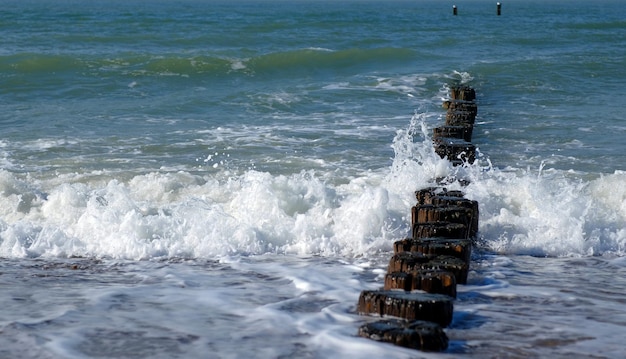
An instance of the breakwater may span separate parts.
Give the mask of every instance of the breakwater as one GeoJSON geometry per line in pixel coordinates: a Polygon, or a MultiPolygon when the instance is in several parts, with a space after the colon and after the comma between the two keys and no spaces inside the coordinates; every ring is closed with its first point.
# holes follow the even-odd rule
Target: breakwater
{"type": "MultiPolygon", "coordinates": [[[[448,189],[449,179],[434,178],[432,186],[415,190],[416,203],[411,209],[411,237],[394,242],[394,253],[391,257],[382,290],[362,291],[358,301],[357,310],[358,314],[384,317],[380,320],[364,324],[359,329],[360,336],[401,346],[426,351],[442,351],[448,347],[448,338],[444,330],[452,321],[457,284],[466,284],[470,263],[472,240],[477,236],[479,215],[478,202],[465,198],[462,191],[448,189]]],[[[476,156],[476,147],[471,142],[475,119],[477,114],[476,94],[473,88],[461,85],[451,86],[449,99],[444,101],[443,106],[447,111],[444,125],[433,129],[433,145],[436,153],[456,166],[472,164],[476,156]]]]}

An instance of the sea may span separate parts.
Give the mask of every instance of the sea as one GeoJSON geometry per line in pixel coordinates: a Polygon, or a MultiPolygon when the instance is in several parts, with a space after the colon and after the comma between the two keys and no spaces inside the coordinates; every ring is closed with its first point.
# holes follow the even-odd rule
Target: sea
{"type": "Polygon", "coordinates": [[[624,358],[626,350],[626,6],[622,0],[503,0],[499,17],[494,0],[0,0],[0,358],[624,358]],[[467,285],[459,285],[452,324],[444,330],[451,341],[446,352],[422,352],[358,337],[358,327],[377,318],[358,315],[356,306],[360,291],[381,289],[394,242],[410,236],[410,214],[416,190],[433,185],[436,178],[449,179],[447,187],[479,202],[480,220],[467,285]],[[433,152],[432,130],[443,123],[450,86],[469,85],[477,91],[478,114],[472,139],[478,151],[475,163],[456,167],[433,152]]]}

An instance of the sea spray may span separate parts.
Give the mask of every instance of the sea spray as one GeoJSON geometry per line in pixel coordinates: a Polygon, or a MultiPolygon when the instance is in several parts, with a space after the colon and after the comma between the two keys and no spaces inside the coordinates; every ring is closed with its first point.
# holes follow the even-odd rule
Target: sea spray
{"type": "Polygon", "coordinates": [[[496,17],[492,3],[475,1],[453,17],[448,6],[422,1],[271,2],[267,1],[68,1],[46,2],[5,0],[0,55],[0,133],[0,300],[3,304],[0,344],[4,356],[49,358],[120,357],[182,358],[287,357],[414,358],[416,353],[354,336],[365,320],[354,313],[359,291],[379,289],[383,282],[393,241],[407,237],[412,191],[435,176],[465,178],[464,196],[480,203],[479,250],[474,252],[467,285],[459,287],[447,353],[424,354],[424,358],[547,357],[623,357],[624,307],[626,228],[623,124],[625,57],[624,23],[619,0],[585,1],[528,0],[508,3],[504,16],[496,17]],[[474,165],[453,168],[432,153],[431,134],[449,85],[461,81],[477,87],[479,110],[473,141],[480,147],[474,165]],[[419,118],[410,123],[415,108],[419,118]]]}
{"type": "Polygon", "coordinates": [[[611,183],[624,174],[617,173],[589,181],[566,172],[555,170],[540,170],[512,171],[492,168],[487,171],[476,173],[479,179],[473,181],[466,189],[468,196],[481,202],[481,237],[486,247],[499,253],[520,254],[528,254],[540,256],[575,256],[613,254],[622,254],[624,240],[622,228],[626,218],[619,210],[621,204],[616,206],[615,198],[623,197],[623,186],[615,184],[616,197],[607,196],[606,184],[611,183]]]}
{"type": "Polygon", "coordinates": [[[481,244],[495,252],[554,256],[622,254],[626,240],[623,225],[625,221],[623,171],[589,180],[568,172],[540,167],[537,171],[493,168],[486,154],[473,166],[453,167],[433,154],[427,121],[433,114],[416,112],[405,129],[398,130],[392,144],[394,156],[387,171],[369,172],[367,177],[354,177],[347,183],[333,185],[313,170],[291,175],[278,175],[250,170],[225,180],[181,171],[175,173],[155,172],[134,176],[126,183],[117,180],[55,184],[47,191],[48,184],[29,177],[20,178],[2,171],[2,201],[6,212],[3,218],[1,251],[5,257],[87,256],[143,259],[161,257],[209,258],[223,255],[276,253],[361,255],[370,251],[389,250],[391,242],[409,234],[406,210],[412,203],[412,188],[426,185],[436,177],[454,176],[466,178],[470,183],[464,190],[467,196],[481,204],[481,244]]]}

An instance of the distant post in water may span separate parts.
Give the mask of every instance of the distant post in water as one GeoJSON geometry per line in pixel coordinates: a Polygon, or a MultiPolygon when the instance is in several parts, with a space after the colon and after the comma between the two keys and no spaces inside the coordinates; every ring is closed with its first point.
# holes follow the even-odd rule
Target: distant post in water
{"type": "Polygon", "coordinates": [[[453,15],[455,15],[456,17],[457,13],[457,6],[455,5],[453,5],[453,15]]]}
{"type": "Polygon", "coordinates": [[[499,2],[497,2],[497,15],[500,16],[501,14],[501,3],[499,2]]]}

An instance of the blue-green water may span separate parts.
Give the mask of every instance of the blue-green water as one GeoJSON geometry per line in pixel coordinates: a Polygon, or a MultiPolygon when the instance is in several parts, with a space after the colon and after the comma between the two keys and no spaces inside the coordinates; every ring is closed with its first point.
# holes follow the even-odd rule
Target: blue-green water
{"type": "Polygon", "coordinates": [[[476,256],[475,269],[457,301],[449,352],[437,356],[511,357],[618,356],[625,321],[612,287],[621,288],[599,273],[622,270],[626,243],[626,124],[623,86],[626,82],[626,6],[620,1],[505,1],[497,17],[495,1],[458,1],[458,16],[453,16],[450,1],[199,1],[6,1],[0,7],[0,252],[5,302],[11,310],[0,317],[4,355],[30,357],[361,357],[377,353],[407,358],[419,354],[353,337],[363,319],[353,314],[359,290],[379,287],[393,241],[407,236],[414,190],[432,183],[432,178],[449,175],[467,177],[466,196],[480,202],[480,241],[485,253],[476,256]],[[477,90],[479,112],[473,138],[481,153],[475,165],[457,169],[434,154],[429,135],[444,119],[443,99],[453,83],[467,83],[477,90]],[[526,305],[535,316],[554,316],[543,324],[523,317],[507,323],[509,306],[526,305]],[[587,291],[571,288],[581,281],[606,294],[589,300],[587,291]],[[586,299],[594,315],[566,310],[586,299]],[[572,322],[594,328],[597,334],[572,329],[572,322]],[[589,269],[588,277],[570,274],[580,265],[589,269]],[[598,308],[618,312],[610,319],[598,314],[598,308]],[[71,270],[74,258],[80,262],[81,277],[71,270]],[[545,275],[556,277],[563,283],[537,281],[545,275]],[[508,329],[512,326],[535,328],[526,332],[508,329]]]}

